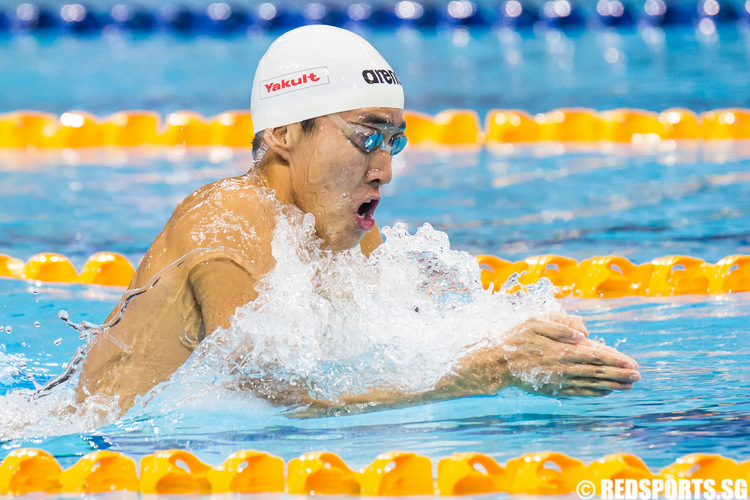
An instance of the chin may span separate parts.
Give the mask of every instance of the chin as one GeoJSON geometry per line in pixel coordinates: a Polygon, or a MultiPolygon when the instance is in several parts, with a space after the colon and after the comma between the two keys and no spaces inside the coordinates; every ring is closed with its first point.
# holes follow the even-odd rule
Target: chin
{"type": "Polygon", "coordinates": [[[327,247],[334,251],[343,251],[351,249],[358,245],[365,232],[357,232],[357,234],[342,234],[328,235],[322,238],[327,247]]]}
{"type": "Polygon", "coordinates": [[[359,239],[351,242],[340,242],[332,243],[328,245],[331,250],[336,251],[344,251],[349,250],[356,247],[359,243],[359,239]]]}
{"type": "Polygon", "coordinates": [[[325,220],[316,218],[316,233],[323,241],[325,247],[335,251],[342,251],[351,249],[357,246],[362,238],[366,233],[366,231],[358,227],[349,220],[341,220],[333,221],[329,219],[325,220]]]}

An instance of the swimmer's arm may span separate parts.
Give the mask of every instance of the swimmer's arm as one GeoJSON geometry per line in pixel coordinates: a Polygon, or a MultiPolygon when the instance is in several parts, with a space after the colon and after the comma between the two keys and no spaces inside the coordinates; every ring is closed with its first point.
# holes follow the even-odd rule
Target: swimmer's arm
{"type": "Polygon", "coordinates": [[[368,257],[383,241],[378,227],[376,223],[373,228],[364,235],[360,241],[360,247],[363,254],[368,257]]]}
{"type": "MultiPolygon", "coordinates": [[[[495,394],[505,387],[515,386],[533,393],[551,396],[601,396],[616,390],[628,390],[640,377],[637,363],[630,357],[600,343],[587,338],[587,331],[580,317],[565,315],[559,315],[550,320],[532,319],[518,327],[505,338],[503,343],[479,348],[467,354],[431,390],[419,394],[396,390],[381,389],[344,397],[338,403],[363,410],[379,407],[396,407],[477,395],[495,394]]],[[[328,405],[324,402],[315,401],[311,406],[314,410],[328,405]]]]}
{"type": "Polygon", "coordinates": [[[452,374],[444,378],[434,390],[438,393],[443,392],[449,396],[463,391],[468,394],[491,394],[507,386],[516,386],[529,392],[551,396],[599,396],[607,394],[614,390],[628,390],[640,377],[637,362],[628,356],[610,347],[587,338],[588,333],[581,318],[560,313],[547,320],[531,319],[512,331],[504,338],[502,343],[472,352],[462,359],[452,374]]]}
{"type": "Polygon", "coordinates": [[[235,262],[227,258],[217,258],[197,264],[189,273],[189,281],[202,318],[205,333],[210,334],[219,327],[228,328],[230,324],[230,319],[238,307],[242,306],[256,299],[258,295],[255,289],[256,281],[247,270],[235,262]]]}

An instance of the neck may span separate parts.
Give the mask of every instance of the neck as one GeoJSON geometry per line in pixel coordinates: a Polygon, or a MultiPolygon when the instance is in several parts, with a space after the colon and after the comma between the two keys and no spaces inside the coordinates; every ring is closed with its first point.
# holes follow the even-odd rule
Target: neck
{"type": "Polygon", "coordinates": [[[289,166],[270,159],[268,164],[259,166],[258,171],[258,175],[266,184],[269,188],[275,190],[277,199],[281,202],[287,204],[293,204],[293,198],[289,166]]]}

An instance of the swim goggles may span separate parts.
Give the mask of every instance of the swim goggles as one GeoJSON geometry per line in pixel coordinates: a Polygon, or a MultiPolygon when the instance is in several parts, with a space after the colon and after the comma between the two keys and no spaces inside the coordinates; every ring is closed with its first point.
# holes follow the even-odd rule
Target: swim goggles
{"type": "Polygon", "coordinates": [[[382,132],[375,128],[368,125],[360,124],[353,124],[346,121],[337,115],[332,114],[326,116],[339,127],[350,142],[364,153],[369,154],[381,149],[386,151],[392,156],[401,152],[405,147],[407,143],[407,138],[402,134],[404,130],[400,130],[389,137],[387,142],[382,132]]]}

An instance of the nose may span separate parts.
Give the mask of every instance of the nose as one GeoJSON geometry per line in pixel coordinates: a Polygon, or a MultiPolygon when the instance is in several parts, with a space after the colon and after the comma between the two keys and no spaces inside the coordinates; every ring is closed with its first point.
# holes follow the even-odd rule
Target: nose
{"type": "Polygon", "coordinates": [[[380,150],[372,154],[372,160],[370,164],[366,179],[368,183],[375,183],[378,185],[388,184],[392,179],[392,157],[387,151],[380,150]]]}

